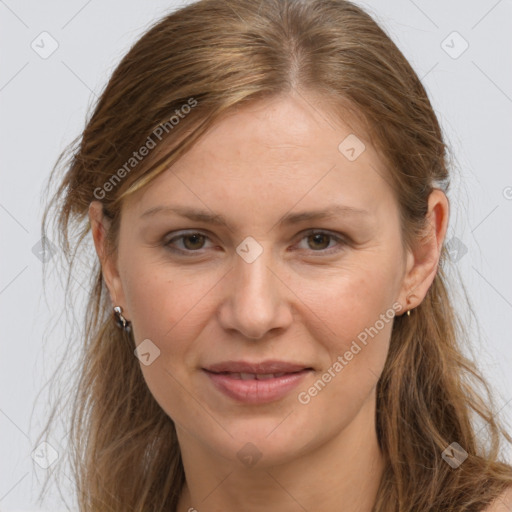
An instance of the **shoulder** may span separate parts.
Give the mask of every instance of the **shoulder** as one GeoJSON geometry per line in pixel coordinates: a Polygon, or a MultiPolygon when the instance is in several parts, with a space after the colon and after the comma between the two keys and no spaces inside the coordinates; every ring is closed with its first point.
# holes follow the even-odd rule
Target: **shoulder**
{"type": "Polygon", "coordinates": [[[499,497],[495,499],[493,503],[483,510],[482,512],[512,512],[512,485],[502,493],[499,497]]]}

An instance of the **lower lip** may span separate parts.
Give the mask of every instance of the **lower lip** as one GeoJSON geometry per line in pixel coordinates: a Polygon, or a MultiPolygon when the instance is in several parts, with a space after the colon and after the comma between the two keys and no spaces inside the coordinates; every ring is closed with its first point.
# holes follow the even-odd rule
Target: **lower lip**
{"type": "Polygon", "coordinates": [[[299,372],[286,374],[282,376],[263,380],[255,380],[257,379],[245,380],[237,379],[227,374],[218,374],[203,370],[217,388],[227,396],[241,402],[252,404],[259,404],[271,402],[281,399],[300,383],[312,370],[304,370],[299,372]]]}

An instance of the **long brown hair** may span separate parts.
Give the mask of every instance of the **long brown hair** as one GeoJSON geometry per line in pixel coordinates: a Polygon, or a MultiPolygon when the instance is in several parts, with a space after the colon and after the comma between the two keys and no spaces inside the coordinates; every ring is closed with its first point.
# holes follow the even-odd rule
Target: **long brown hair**
{"type": "MultiPolygon", "coordinates": [[[[115,253],[123,198],[144,186],[177,160],[214,122],[243,104],[296,91],[307,98],[319,98],[337,114],[350,112],[387,163],[389,179],[399,203],[404,244],[412,248],[426,226],[427,199],[434,186],[449,192],[448,148],[422,82],[392,40],[364,10],[345,0],[201,0],[171,13],[151,27],[120,62],[98,100],[82,134],[60,155],[47,186],[57,184],[43,215],[42,230],[47,238],[52,223],[68,270],[68,293],[78,270],[77,255],[93,254],[87,210],[91,201],[99,198],[112,221],[107,246],[115,253]],[[148,157],[135,160],[134,151],[146,146],[148,157]]],[[[386,464],[373,512],[476,511],[491,503],[512,481],[512,468],[501,460],[500,443],[512,440],[497,420],[490,389],[471,360],[463,354],[470,339],[447,287],[448,253],[443,246],[437,274],[422,303],[410,315],[395,317],[387,361],[377,388],[376,428],[386,464]],[[457,469],[443,460],[443,451],[456,441],[469,455],[457,469]]],[[[83,512],[174,511],[185,479],[174,423],[154,400],[142,376],[132,336],[118,329],[112,320],[111,305],[95,254],[85,286],[90,294],[85,314],[85,328],[70,340],[70,350],[79,351],[69,402],[63,400],[54,407],[71,405],[69,455],[79,508],[83,512]]],[[[48,433],[52,415],[41,437],[48,433]]]]}

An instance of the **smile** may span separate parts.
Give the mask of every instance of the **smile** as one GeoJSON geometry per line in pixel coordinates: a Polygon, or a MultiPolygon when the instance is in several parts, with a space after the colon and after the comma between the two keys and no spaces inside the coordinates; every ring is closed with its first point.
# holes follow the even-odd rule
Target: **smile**
{"type": "Polygon", "coordinates": [[[293,389],[299,385],[304,378],[313,371],[309,368],[293,372],[265,373],[231,372],[214,372],[207,370],[203,370],[214,387],[224,395],[236,401],[251,404],[261,404],[276,401],[283,398],[293,389]]]}

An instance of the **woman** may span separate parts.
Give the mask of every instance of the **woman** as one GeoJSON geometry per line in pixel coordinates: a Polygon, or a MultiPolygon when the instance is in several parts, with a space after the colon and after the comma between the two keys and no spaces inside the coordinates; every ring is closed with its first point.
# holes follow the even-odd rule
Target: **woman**
{"type": "Polygon", "coordinates": [[[392,41],[363,10],[344,0],[234,2],[203,0],[175,11],[152,27],[132,48],[114,72],[66,166],[66,172],[42,222],[45,228],[52,206],[71,266],[80,242],[92,239],[98,259],[86,319],[85,343],[71,427],[71,451],[80,511],[255,511],[336,510],[359,511],[492,511],[512,509],[512,468],[500,459],[500,434],[512,442],[477,389],[483,382],[472,362],[461,354],[465,333],[452,306],[445,275],[447,253],[444,243],[449,219],[449,176],[442,133],[422,83],[392,41]],[[472,422],[475,412],[488,430],[490,444],[472,422]]]}

